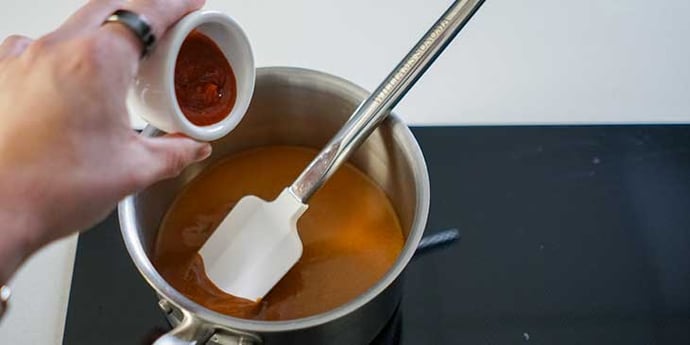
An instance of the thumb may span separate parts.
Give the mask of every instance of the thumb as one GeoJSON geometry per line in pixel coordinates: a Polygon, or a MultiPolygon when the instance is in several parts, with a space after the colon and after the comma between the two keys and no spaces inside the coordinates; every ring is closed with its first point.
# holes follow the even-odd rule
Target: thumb
{"type": "Polygon", "coordinates": [[[137,189],[142,189],[161,180],[177,176],[186,167],[191,164],[205,159],[211,154],[212,150],[210,143],[198,142],[181,134],[169,134],[164,136],[152,138],[139,136],[138,139],[142,145],[140,145],[144,152],[140,157],[142,158],[137,167],[138,174],[137,181],[137,189]]]}

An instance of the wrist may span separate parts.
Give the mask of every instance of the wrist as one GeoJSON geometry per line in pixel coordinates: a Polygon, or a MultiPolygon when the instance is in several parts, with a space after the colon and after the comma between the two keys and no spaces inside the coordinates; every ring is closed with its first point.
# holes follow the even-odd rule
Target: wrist
{"type": "Polygon", "coordinates": [[[36,218],[32,217],[30,208],[23,208],[18,200],[0,195],[0,231],[0,285],[6,284],[11,277],[25,260],[31,254],[40,247],[39,233],[39,229],[36,225],[36,218]]]}
{"type": "Polygon", "coordinates": [[[11,219],[0,212],[0,224],[3,224],[2,235],[0,238],[0,285],[6,284],[19,267],[36,248],[35,242],[32,238],[29,228],[25,227],[18,222],[11,219]]]}

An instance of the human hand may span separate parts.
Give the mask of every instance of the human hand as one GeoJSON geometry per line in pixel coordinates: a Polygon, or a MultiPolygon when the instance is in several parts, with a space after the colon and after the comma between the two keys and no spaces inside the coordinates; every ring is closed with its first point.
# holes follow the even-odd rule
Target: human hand
{"type": "Polygon", "coordinates": [[[142,47],[136,36],[119,23],[101,24],[116,9],[127,9],[144,16],[151,25],[157,38],[161,38],[166,29],[185,14],[202,6],[204,0],[91,0],[55,31],[34,41],[20,36],[9,37],[0,46],[0,199],[0,284],[5,282],[25,257],[50,241],[87,228],[106,216],[121,198],[165,178],[175,176],[186,166],[207,157],[211,151],[211,146],[179,135],[150,138],[139,136],[131,129],[125,103],[127,89],[137,70],[142,47]]]}

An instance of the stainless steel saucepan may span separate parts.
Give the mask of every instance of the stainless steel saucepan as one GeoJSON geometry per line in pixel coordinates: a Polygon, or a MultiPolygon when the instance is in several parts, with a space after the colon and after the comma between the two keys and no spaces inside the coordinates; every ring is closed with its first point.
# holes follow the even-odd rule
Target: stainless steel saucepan
{"type": "MultiPolygon", "coordinates": [[[[248,113],[242,123],[228,136],[213,143],[213,155],[202,163],[189,167],[177,178],[161,182],[124,200],[119,207],[122,232],[128,250],[139,271],[160,297],[160,305],[175,328],[157,344],[337,344],[348,345],[369,343],[383,327],[399,303],[401,294],[400,276],[415,251],[424,231],[429,207],[429,179],[423,155],[408,127],[395,115],[390,115],[350,158],[351,162],[376,182],[388,195],[400,220],[406,243],[394,266],[369,290],[346,304],[322,314],[290,321],[250,321],[216,313],[188,299],[166,282],[151,263],[152,252],[161,220],[174,199],[185,185],[208,165],[239,151],[267,145],[296,145],[320,149],[333,136],[367,95],[366,91],[352,83],[334,76],[310,70],[278,67],[258,69],[255,95],[248,113]]],[[[153,129],[145,129],[144,135],[161,135],[153,129]]]]}

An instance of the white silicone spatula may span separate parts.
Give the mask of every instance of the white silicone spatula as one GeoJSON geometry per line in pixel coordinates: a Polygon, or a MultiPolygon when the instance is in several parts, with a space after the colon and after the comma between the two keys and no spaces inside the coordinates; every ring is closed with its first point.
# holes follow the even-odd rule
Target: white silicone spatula
{"type": "Polygon", "coordinates": [[[208,277],[223,291],[236,296],[256,301],[264,297],[300,258],[302,253],[302,244],[298,234],[296,224],[300,216],[306,211],[308,200],[333,173],[368,136],[386,116],[467,22],[484,1],[480,0],[457,0],[451,6],[384,81],[357,109],[343,127],[301,174],[292,185],[284,189],[274,201],[265,201],[255,196],[247,196],[241,199],[221,223],[200,250],[208,277]]]}

